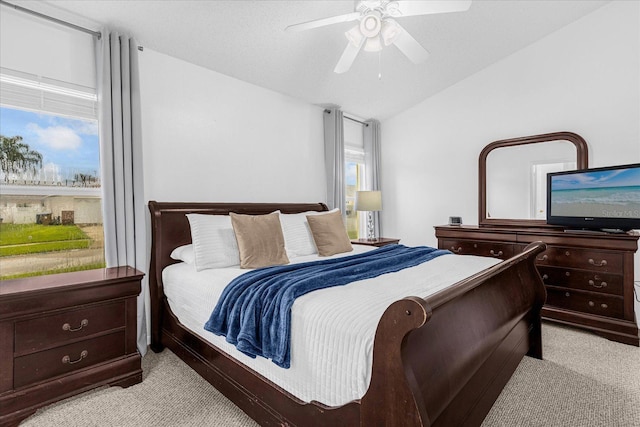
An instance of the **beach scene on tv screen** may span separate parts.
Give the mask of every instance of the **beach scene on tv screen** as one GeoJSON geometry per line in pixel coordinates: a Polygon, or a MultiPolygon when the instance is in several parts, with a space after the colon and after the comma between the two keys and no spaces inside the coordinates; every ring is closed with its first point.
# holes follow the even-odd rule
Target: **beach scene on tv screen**
{"type": "Polygon", "coordinates": [[[628,168],[561,175],[553,176],[551,184],[551,216],[593,217],[602,218],[640,218],[640,168],[628,168]]]}

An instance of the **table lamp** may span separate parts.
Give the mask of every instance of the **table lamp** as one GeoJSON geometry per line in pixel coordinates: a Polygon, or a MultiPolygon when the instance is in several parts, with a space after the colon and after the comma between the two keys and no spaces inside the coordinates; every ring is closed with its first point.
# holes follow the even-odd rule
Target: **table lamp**
{"type": "Polygon", "coordinates": [[[381,191],[356,191],[355,209],[358,211],[364,211],[368,212],[367,225],[367,239],[371,240],[375,240],[375,234],[373,218],[373,212],[382,210],[382,206],[381,191]]]}

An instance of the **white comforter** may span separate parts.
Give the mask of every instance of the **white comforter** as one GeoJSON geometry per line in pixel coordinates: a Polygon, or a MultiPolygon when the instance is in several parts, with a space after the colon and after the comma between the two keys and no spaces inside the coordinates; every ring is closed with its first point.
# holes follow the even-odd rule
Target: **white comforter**
{"type": "MultiPolygon", "coordinates": [[[[292,308],[291,339],[291,367],[287,369],[280,368],[269,360],[260,357],[253,359],[238,351],[222,337],[214,335],[203,328],[225,286],[234,278],[247,271],[239,268],[211,269],[197,272],[192,264],[180,263],[169,266],[163,272],[164,291],[171,309],[183,325],[295,396],[305,402],[317,401],[329,406],[338,406],[363,397],[370,382],[374,336],[379,319],[390,303],[407,296],[427,296],[497,263],[499,260],[474,256],[444,255],[412,268],[343,286],[314,291],[297,299],[292,308]]],[[[354,245],[354,252],[335,256],[343,256],[370,250],[368,246],[354,245]]],[[[295,263],[318,259],[316,255],[293,258],[295,263]]]]}

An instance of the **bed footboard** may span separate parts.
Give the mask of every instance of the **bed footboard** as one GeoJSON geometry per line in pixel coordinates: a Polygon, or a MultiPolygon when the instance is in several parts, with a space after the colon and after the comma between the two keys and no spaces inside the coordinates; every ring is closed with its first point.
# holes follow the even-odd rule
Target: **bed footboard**
{"type": "Polygon", "coordinates": [[[545,250],[544,243],[532,243],[523,253],[427,298],[410,297],[392,304],[385,312],[378,326],[375,339],[372,378],[367,394],[362,398],[361,425],[445,426],[464,425],[480,425],[497,397],[525,354],[542,359],[540,317],[540,310],[545,300],[545,290],[534,265],[535,255],[545,250]]]}

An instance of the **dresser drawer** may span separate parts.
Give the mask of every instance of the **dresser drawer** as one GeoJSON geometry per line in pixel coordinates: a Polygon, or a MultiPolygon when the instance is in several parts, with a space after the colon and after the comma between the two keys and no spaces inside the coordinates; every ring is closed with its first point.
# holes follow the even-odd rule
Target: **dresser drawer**
{"type": "Polygon", "coordinates": [[[495,242],[476,241],[464,240],[443,240],[440,246],[442,249],[446,249],[456,254],[471,255],[475,255],[505,259],[512,257],[514,253],[514,245],[495,242]]]}
{"type": "Polygon", "coordinates": [[[609,294],[623,296],[623,276],[613,274],[559,267],[552,267],[540,265],[537,268],[545,285],[549,285],[609,294]]]}
{"type": "Polygon", "coordinates": [[[547,295],[546,304],[552,306],[558,307],[580,312],[623,319],[624,315],[623,298],[619,297],[589,292],[578,291],[547,286],[547,295]]]}
{"type": "Polygon", "coordinates": [[[71,340],[76,340],[94,334],[125,326],[125,301],[118,301],[113,303],[89,307],[76,310],[71,310],[60,313],[15,323],[15,355],[20,355],[59,345],[71,340]]]}
{"type": "Polygon", "coordinates": [[[125,332],[121,331],[112,334],[90,339],[19,357],[14,359],[14,388],[17,388],[94,365],[121,356],[125,355],[125,332]]]}
{"type": "Polygon", "coordinates": [[[623,255],[619,253],[581,249],[566,247],[559,247],[551,246],[544,252],[537,257],[536,262],[540,265],[559,265],[573,268],[577,268],[600,272],[608,272],[622,274],[623,268],[623,255]]]}

